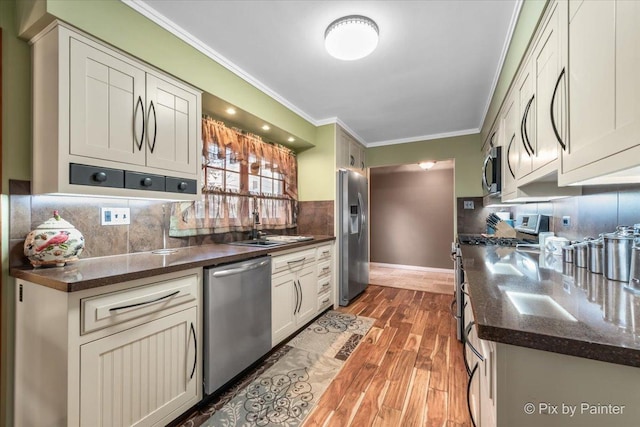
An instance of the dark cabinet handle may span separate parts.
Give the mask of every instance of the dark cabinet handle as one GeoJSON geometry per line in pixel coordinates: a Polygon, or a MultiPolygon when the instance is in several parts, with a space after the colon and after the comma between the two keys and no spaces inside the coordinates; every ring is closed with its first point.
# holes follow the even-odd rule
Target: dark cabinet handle
{"type": "Polygon", "coordinates": [[[475,420],[474,420],[471,406],[470,395],[472,382],[476,372],[477,372],[478,367],[478,363],[476,363],[474,367],[470,372],[469,378],[467,386],[467,405],[469,413],[469,414],[473,427],[477,427],[475,420]]]}
{"type": "Polygon", "coordinates": [[[108,177],[107,178],[107,174],[104,172],[98,172],[94,174],[94,180],[98,182],[106,182],[108,177]]]}
{"type": "Polygon", "coordinates": [[[303,296],[301,285],[299,280],[298,279],[297,283],[299,290],[300,294],[299,305],[298,303],[297,313],[299,313],[301,309],[302,302],[303,296]]]}
{"type": "Polygon", "coordinates": [[[459,318],[454,311],[454,307],[457,303],[457,298],[454,297],[453,301],[451,303],[450,308],[450,312],[451,316],[455,319],[457,319],[459,318]]]}
{"type": "Polygon", "coordinates": [[[551,99],[550,106],[550,116],[551,120],[552,128],[557,139],[563,151],[566,151],[566,145],[563,141],[558,131],[557,126],[555,120],[553,108],[555,103],[555,99],[561,79],[565,74],[565,70],[564,66],[559,75],[555,85],[551,99]]]}
{"type": "Polygon", "coordinates": [[[135,307],[154,303],[171,297],[176,295],[180,293],[179,289],[177,291],[149,301],[122,306],[114,307],[109,309],[109,311],[113,311],[131,308],[135,307]]]}
{"type": "Polygon", "coordinates": [[[463,349],[463,360],[465,368],[466,371],[468,376],[471,376],[471,369],[469,365],[466,350],[466,342],[464,342],[463,349]]]}
{"type": "Polygon", "coordinates": [[[191,380],[193,377],[195,373],[197,364],[197,338],[194,325],[192,321],[190,325],[190,330],[193,335],[194,341],[194,360],[193,365],[189,379],[191,380]]]}
{"type": "Polygon", "coordinates": [[[348,156],[350,157],[350,166],[354,166],[355,164],[355,159],[353,155],[348,156]]]}
{"type": "Polygon", "coordinates": [[[527,132],[527,121],[530,109],[535,97],[535,93],[529,101],[525,110],[523,125],[523,128],[525,140],[529,147],[529,149],[531,153],[531,155],[535,155],[535,153],[527,132]]]}
{"type": "Polygon", "coordinates": [[[157,133],[157,117],[155,107],[152,100],[151,100],[150,105],[149,112],[147,121],[149,121],[151,117],[151,113],[153,110],[154,126],[154,130],[153,139],[151,143],[150,142],[149,147],[150,151],[152,154],[155,148],[157,133]]]}
{"type": "Polygon", "coordinates": [[[524,123],[527,111],[526,107],[521,119],[520,130],[521,137],[522,143],[526,152],[528,156],[531,156],[531,153],[530,153],[525,140],[524,129],[524,123]]]}
{"type": "Polygon", "coordinates": [[[361,170],[364,170],[365,169],[365,165],[364,162],[361,162],[361,170]]]}
{"type": "Polygon", "coordinates": [[[494,131],[491,136],[489,140],[490,147],[492,148],[494,147],[494,143],[493,142],[496,132],[494,131]]]}
{"type": "Polygon", "coordinates": [[[185,182],[183,181],[178,184],[178,188],[180,191],[184,191],[188,188],[188,184],[185,182]]]}
{"type": "Polygon", "coordinates": [[[153,183],[151,178],[147,177],[142,180],[142,186],[147,187],[153,186],[152,185],[153,183]]]}
{"type": "Polygon", "coordinates": [[[144,104],[143,104],[141,96],[139,96],[136,105],[134,113],[134,138],[136,138],[136,147],[137,145],[139,151],[141,150],[143,145],[145,132],[145,121],[144,104]],[[138,141],[135,134],[135,119],[137,116],[138,112],[138,108],[142,108],[142,133],[141,137],[138,141]]]}
{"type": "Polygon", "coordinates": [[[515,175],[513,171],[512,167],[510,163],[510,150],[512,146],[516,135],[514,133],[508,145],[506,156],[507,165],[510,173],[515,180],[515,175]]]}
{"type": "Polygon", "coordinates": [[[294,279],[293,285],[294,283],[295,297],[295,302],[294,315],[297,314],[299,299],[299,297],[297,283],[294,279]]]}
{"type": "Polygon", "coordinates": [[[484,357],[471,343],[468,338],[468,336],[472,328],[475,324],[475,321],[471,321],[466,327],[464,332],[464,341],[465,345],[468,345],[471,350],[478,358],[481,362],[484,362],[484,357]]]}

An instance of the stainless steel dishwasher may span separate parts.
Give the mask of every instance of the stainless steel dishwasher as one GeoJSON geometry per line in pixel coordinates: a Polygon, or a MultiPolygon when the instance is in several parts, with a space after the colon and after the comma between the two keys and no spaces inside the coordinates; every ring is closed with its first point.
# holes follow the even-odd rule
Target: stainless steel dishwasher
{"type": "Polygon", "coordinates": [[[205,268],[204,283],[204,390],[207,395],[214,392],[271,350],[271,258],[267,256],[236,263],[213,267],[205,268]]]}

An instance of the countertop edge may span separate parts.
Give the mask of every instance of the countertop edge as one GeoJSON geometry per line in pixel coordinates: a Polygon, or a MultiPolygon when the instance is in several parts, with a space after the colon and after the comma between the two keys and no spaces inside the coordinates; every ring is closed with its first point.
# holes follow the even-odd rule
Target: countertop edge
{"type": "Polygon", "coordinates": [[[616,364],[636,367],[640,367],[640,353],[635,349],[592,342],[575,340],[554,336],[488,326],[476,322],[478,337],[485,340],[539,350],[616,364]]]}
{"type": "MultiPolygon", "coordinates": [[[[336,240],[336,236],[314,236],[314,240],[309,240],[281,245],[269,248],[255,248],[243,246],[242,252],[202,259],[187,260],[183,263],[178,263],[168,266],[141,268],[132,271],[120,272],[84,280],[61,280],[56,278],[48,277],[47,271],[63,272],[70,271],[85,264],[115,257],[122,257],[125,261],[128,257],[149,255],[151,257],[168,257],[172,255],[158,255],[147,252],[117,255],[106,257],[87,258],[81,259],[64,267],[14,267],[10,269],[10,275],[16,279],[20,279],[65,292],[75,292],[127,281],[151,277],[163,274],[195,268],[211,266],[248,259],[297,248],[303,247],[336,240]]],[[[212,250],[217,246],[228,246],[228,244],[219,244],[203,245],[198,247],[212,246],[212,250]]],[[[179,252],[193,247],[174,248],[179,252]]]]}

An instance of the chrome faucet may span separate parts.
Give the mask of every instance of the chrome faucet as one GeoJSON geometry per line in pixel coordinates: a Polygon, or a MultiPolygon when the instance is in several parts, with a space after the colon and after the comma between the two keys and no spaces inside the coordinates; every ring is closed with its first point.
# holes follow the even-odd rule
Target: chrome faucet
{"type": "Polygon", "coordinates": [[[257,239],[259,238],[261,233],[258,231],[257,227],[260,223],[260,214],[258,208],[258,203],[257,198],[255,195],[253,198],[252,225],[252,226],[250,234],[250,238],[253,239],[257,239]]]}

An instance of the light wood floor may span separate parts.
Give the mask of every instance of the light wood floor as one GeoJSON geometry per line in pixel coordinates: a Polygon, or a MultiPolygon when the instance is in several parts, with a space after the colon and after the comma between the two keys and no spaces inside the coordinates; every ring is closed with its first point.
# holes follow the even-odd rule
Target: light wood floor
{"type": "Polygon", "coordinates": [[[439,272],[394,268],[386,266],[381,266],[371,263],[370,266],[370,284],[429,292],[453,294],[454,286],[454,277],[453,270],[450,272],[439,272]]]}
{"type": "Polygon", "coordinates": [[[454,322],[449,312],[452,295],[370,285],[362,296],[349,306],[339,310],[377,319],[372,328],[323,395],[303,426],[334,426],[338,427],[355,426],[367,427],[372,426],[444,426],[455,427],[471,425],[466,408],[466,384],[467,378],[462,358],[462,344],[455,339],[454,322]]]}

